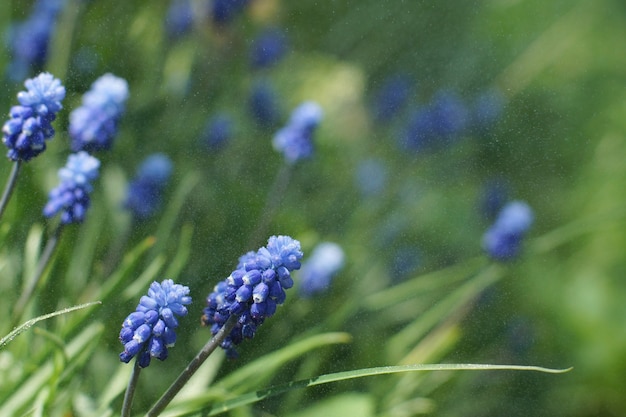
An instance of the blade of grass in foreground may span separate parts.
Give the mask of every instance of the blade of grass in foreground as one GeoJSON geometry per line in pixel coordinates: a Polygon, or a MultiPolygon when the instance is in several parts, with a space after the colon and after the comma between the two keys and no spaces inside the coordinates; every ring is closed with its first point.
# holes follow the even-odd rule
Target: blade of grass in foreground
{"type": "Polygon", "coordinates": [[[245,394],[213,405],[206,410],[193,414],[181,414],[179,415],[212,416],[246,405],[252,404],[271,397],[296,389],[305,388],[339,381],[381,375],[425,371],[479,371],[492,370],[531,371],[556,374],[567,372],[574,368],[560,369],[554,369],[535,366],[509,365],[469,364],[420,364],[416,365],[390,366],[362,369],[328,374],[304,380],[296,381],[245,394]]]}
{"type": "Polygon", "coordinates": [[[17,336],[31,327],[38,322],[57,316],[71,312],[77,310],[89,307],[97,304],[101,304],[100,300],[99,301],[92,302],[78,305],[61,310],[34,318],[27,321],[22,324],[14,329],[8,334],[0,340],[0,348],[4,347],[7,344],[11,341],[17,336]]]}

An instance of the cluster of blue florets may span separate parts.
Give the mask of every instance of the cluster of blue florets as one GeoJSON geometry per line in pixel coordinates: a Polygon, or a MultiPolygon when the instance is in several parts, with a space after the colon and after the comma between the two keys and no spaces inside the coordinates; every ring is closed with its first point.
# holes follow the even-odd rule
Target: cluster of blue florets
{"type": "Polygon", "coordinates": [[[269,317],[275,313],[276,307],[284,302],[286,297],[285,290],[291,288],[294,283],[290,273],[300,268],[300,260],[303,255],[299,241],[287,236],[273,236],[269,238],[267,246],[261,248],[256,252],[250,252],[242,256],[237,267],[226,280],[222,281],[215,286],[213,291],[207,298],[207,307],[203,310],[202,323],[210,328],[214,336],[232,315],[238,316],[236,325],[226,338],[221,345],[229,357],[237,357],[234,347],[245,339],[254,337],[258,327],[269,317]]]}
{"type": "Polygon", "coordinates": [[[7,154],[8,158],[14,161],[27,161],[43,152],[46,148],[46,140],[51,139],[55,132],[51,124],[55,119],[57,114],[62,108],[61,102],[65,96],[65,89],[59,80],[48,73],[43,73],[36,77],[26,80],[24,84],[28,91],[19,92],[17,96],[20,105],[11,107],[10,118],[4,125],[2,129],[3,135],[3,142],[9,150],[7,154]]]}
{"type": "Polygon", "coordinates": [[[136,355],[139,366],[143,368],[149,366],[152,356],[162,361],[168,357],[168,348],[174,346],[176,339],[176,335],[174,331],[178,326],[177,316],[186,316],[188,312],[186,306],[192,302],[188,287],[174,283],[170,278],[159,283],[154,281],[149,288],[147,296],[142,296],[135,312],[131,313],[124,321],[119,336],[120,341],[124,346],[124,350],[120,355],[120,361],[127,363],[136,355]]]}
{"type": "Polygon", "coordinates": [[[213,21],[217,24],[226,24],[233,20],[237,15],[243,11],[250,1],[251,0],[214,0],[212,3],[210,13],[213,21]]]}
{"type": "Polygon", "coordinates": [[[293,164],[302,159],[309,158],[313,153],[313,133],[321,121],[323,116],[322,108],[316,103],[311,101],[300,104],[291,114],[288,124],[277,132],[273,139],[273,145],[275,149],[283,154],[287,163],[293,164]]]}
{"type": "Polygon", "coordinates": [[[287,38],[284,32],[277,28],[266,28],[253,42],[250,51],[250,60],[252,67],[258,69],[270,67],[284,57],[288,50],[287,38]]]}
{"type": "Polygon", "coordinates": [[[44,217],[51,217],[61,212],[61,224],[79,223],[83,221],[90,203],[90,194],[92,190],[91,182],[98,177],[98,171],[100,164],[99,160],[83,151],[73,154],[69,156],[65,167],[61,168],[58,173],[61,183],[49,193],[49,199],[43,210],[44,217]]]}
{"type": "Polygon", "coordinates": [[[469,122],[469,112],[465,105],[457,95],[451,92],[439,92],[429,104],[415,111],[410,118],[403,140],[405,147],[410,150],[419,151],[435,148],[452,142],[462,135],[469,122]]]}
{"type": "Polygon", "coordinates": [[[483,248],[491,257],[497,260],[508,260],[517,256],[521,248],[523,238],[533,222],[534,218],[532,210],[525,202],[519,201],[513,201],[504,206],[500,212],[494,223],[483,236],[483,248]]]}
{"type": "Polygon", "coordinates": [[[34,2],[31,15],[25,20],[9,28],[8,35],[12,58],[12,61],[9,68],[9,75],[14,79],[21,79],[33,69],[41,68],[47,59],[50,40],[56,24],[57,18],[65,3],[65,0],[38,0],[34,2]]]}
{"type": "Polygon", "coordinates": [[[95,81],[88,92],[84,94],[81,106],[70,113],[69,133],[72,141],[70,146],[74,152],[81,150],[90,152],[109,149],[117,132],[119,121],[125,109],[125,104],[129,94],[127,81],[111,74],[105,74],[95,81]]]}
{"type": "Polygon", "coordinates": [[[300,294],[305,297],[310,297],[327,291],[333,278],[343,267],[345,259],[344,252],[340,245],[332,242],[322,242],[316,246],[305,264],[303,264],[300,273],[300,294]]]}
{"type": "Polygon", "coordinates": [[[169,157],[160,153],[149,155],[143,162],[137,170],[136,177],[129,183],[124,204],[124,205],[136,218],[141,220],[149,217],[157,211],[161,204],[164,191],[172,172],[173,165],[169,157]]]}

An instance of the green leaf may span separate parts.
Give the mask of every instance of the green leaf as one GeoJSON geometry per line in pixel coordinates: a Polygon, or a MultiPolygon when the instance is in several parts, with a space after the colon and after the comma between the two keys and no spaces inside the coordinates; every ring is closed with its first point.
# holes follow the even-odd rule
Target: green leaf
{"type": "Polygon", "coordinates": [[[477,296],[486,288],[499,280],[504,275],[505,269],[501,266],[496,264],[492,264],[462,285],[436,304],[414,321],[390,338],[387,347],[388,359],[395,362],[405,355],[427,332],[443,320],[463,308],[477,296]]]}
{"type": "Polygon", "coordinates": [[[217,387],[226,391],[236,391],[241,392],[251,388],[251,384],[258,384],[259,380],[263,375],[272,376],[274,370],[279,368],[288,362],[302,355],[307,352],[326,345],[342,343],[349,343],[352,338],[348,333],[342,333],[338,332],[317,335],[289,345],[281,349],[261,357],[247,365],[231,373],[216,383],[217,387]]]}
{"type": "MultiPolygon", "coordinates": [[[[51,358],[38,367],[36,372],[20,383],[18,388],[10,394],[10,396],[0,404],[0,415],[5,416],[22,415],[17,412],[22,409],[33,400],[54,375],[54,368],[53,359],[51,358]]],[[[80,354],[102,333],[104,326],[100,323],[94,323],[88,326],[67,345],[66,354],[70,361],[80,354]]],[[[65,313],[63,312],[52,313],[56,315],[65,313]]]]}
{"type": "MultiPolygon", "coordinates": [[[[560,369],[554,369],[535,366],[509,365],[471,364],[419,364],[415,365],[389,366],[362,369],[328,374],[304,380],[296,381],[241,395],[223,402],[214,404],[203,411],[190,414],[178,414],[176,415],[213,416],[246,405],[252,404],[292,390],[311,387],[329,383],[366,377],[413,372],[436,371],[493,371],[497,370],[522,371],[531,371],[557,374],[567,372],[574,368],[560,369]]],[[[211,398],[207,396],[208,401],[211,398]]]]}
{"type": "Polygon", "coordinates": [[[7,335],[0,340],[0,348],[5,346],[17,336],[23,332],[27,330],[35,324],[41,321],[57,316],[81,309],[89,307],[97,304],[101,304],[100,300],[67,308],[34,318],[27,321],[21,325],[17,327],[7,335]]]}

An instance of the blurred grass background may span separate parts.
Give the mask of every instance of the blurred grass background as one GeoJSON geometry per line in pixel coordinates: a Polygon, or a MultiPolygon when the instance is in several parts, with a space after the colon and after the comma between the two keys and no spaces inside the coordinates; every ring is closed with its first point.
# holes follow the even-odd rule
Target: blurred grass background
{"type": "MultiPolygon", "coordinates": [[[[233,413],[237,415],[364,415],[407,416],[430,412],[439,416],[621,416],[626,408],[626,325],[624,186],[626,182],[626,53],[626,6],[618,0],[573,1],[499,0],[464,2],[343,0],[326,2],[254,0],[228,24],[217,25],[200,12],[207,2],[192,1],[196,16],[191,30],[176,38],[167,37],[164,21],[170,2],[66,1],[54,32],[45,69],[63,80],[68,93],[47,153],[24,166],[17,189],[0,226],[0,289],[6,294],[0,308],[6,318],[52,226],[42,219],[41,210],[69,151],[68,115],[95,79],[108,71],[129,81],[130,97],[113,150],[97,155],[102,161],[101,175],[86,224],[68,229],[30,315],[35,316],[72,304],[104,298],[104,304],[79,319],[60,319],[41,326],[67,342],[88,324],[101,326],[97,341],[66,379],[63,358],[54,358],[57,376],[34,393],[58,415],[87,415],[88,405],[111,386],[121,346],[117,339],[120,324],[153,279],[172,278],[191,287],[194,301],[169,360],[146,369],[135,409],[146,410],[210,335],[207,329],[195,329],[207,293],[235,267],[238,256],[263,244],[249,240],[283,160],[271,147],[271,137],[301,100],[316,100],[326,114],[317,134],[315,158],[294,167],[286,194],[270,197],[280,202],[267,235],[288,233],[302,242],[306,255],[321,240],[337,241],[346,251],[347,264],[326,295],[308,301],[293,294],[253,340],[241,346],[241,358],[214,370],[221,377],[262,355],[309,335],[329,331],[350,332],[352,342],[314,351],[269,373],[250,389],[333,371],[410,362],[514,363],[576,368],[568,374],[556,376],[511,373],[439,373],[373,378],[294,392],[233,413]],[[412,112],[443,91],[452,91],[469,107],[478,96],[495,88],[503,94],[505,107],[488,133],[471,132],[445,147],[414,153],[398,146],[412,112]],[[509,199],[523,199],[533,207],[536,219],[521,259],[491,270],[481,255],[480,238],[491,222],[479,210],[485,186],[495,180],[505,184],[509,199]],[[143,158],[153,152],[165,152],[174,162],[174,173],[161,213],[148,221],[133,223],[121,207],[127,181],[143,158]],[[377,123],[371,112],[377,90],[395,73],[410,79],[408,102],[388,124],[377,123]],[[281,27],[289,42],[287,56],[268,68],[252,69],[248,57],[255,38],[267,27],[281,27]],[[278,99],[279,123],[266,127],[256,124],[249,110],[249,94],[257,81],[274,86],[278,99]],[[223,111],[234,120],[232,139],[219,151],[204,149],[201,140],[207,119],[223,111]],[[360,162],[373,158],[385,165],[386,183],[375,195],[363,194],[355,183],[360,162]],[[104,290],[120,270],[116,250],[125,254],[152,235],[157,242],[134,261],[108,296],[104,290]],[[471,288],[486,270],[498,277],[471,288]],[[411,324],[434,317],[419,335],[411,324]],[[396,286],[412,284],[402,297],[389,292],[396,286]],[[467,299],[448,298],[461,288],[467,299]],[[439,315],[430,312],[441,305],[451,306],[439,315]],[[134,291],[123,290],[139,279],[134,291]]],[[[0,393],[5,404],[35,369],[50,358],[50,338],[29,332],[0,353],[0,393]]],[[[0,6],[0,25],[4,28],[27,17],[33,2],[5,0],[0,6]]],[[[22,85],[6,74],[0,104],[7,113],[22,85]]],[[[0,54],[0,68],[7,74],[11,56],[8,44],[0,54]]],[[[109,405],[116,414],[122,399],[116,396],[109,405]]],[[[0,175],[7,177],[11,164],[0,164],[0,175]]]]}

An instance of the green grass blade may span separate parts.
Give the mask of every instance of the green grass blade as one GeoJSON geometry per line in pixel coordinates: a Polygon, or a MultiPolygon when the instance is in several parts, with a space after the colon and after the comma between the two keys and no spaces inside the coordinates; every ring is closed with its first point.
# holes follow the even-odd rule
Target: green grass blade
{"type": "Polygon", "coordinates": [[[560,369],[555,369],[536,366],[510,365],[468,364],[419,364],[417,365],[389,366],[362,369],[328,374],[304,380],[296,381],[245,394],[213,405],[208,413],[205,411],[191,415],[213,416],[246,405],[252,404],[271,397],[296,389],[306,388],[329,383],[366,377],[412,372],[437,371],[493,371],[497,370],[522,371],[531,371],[555,374],[567,372],[574,368],[560,369]]]}
{"type": "MultiPolygon", "coordinates": [[[[0,416],[22,415],[17,412],[22,409],[35,398],[54,375],[54,368],[53,359],[51,358],[37,368],[36,372],[27,379],[19,384],[19,388],[12,392],[8,398],[0,404],[0,416]]],[[[85,351],[86,347],[93,343],[103,331],[104,327],[101,323],[95,323],[88,326],[66,346],[66,354],[70,361],[85,351]]]]}
{"type": "Polygon", "coordinates": [[[0,348],[5,346],[17,336],[23,332],[27,330],[35,324],[41,321],[57,316],[92,306],[97,304],[101,304],[100,300],[93,302],[82,304],[67,308],[44,315],[31,319],[25,322],[21,325],[17,327],[12,331],[0,340],[0,348]]]}
{"type": "Polygon", "coordinates": [[[191,172],[185,176],[176,191],[162,218],[157,231],[155,235],[156,239],[156,243],[151,252],[151,257],[157,256],[164,249],[166,244],[170,241],[178,215],[190,193],[200,180],[200,174],[196,172],[191,172]]]}
{"type": "Polygon", "coordinates": [[[231,392],[234,390],[240,392],[251,389],[251,384],[258,384],[260,378],[265,374],[272,375],[274,370],[279,368],[289,361],[294,359],[302,355],[307,352],[326,345],[342,343],[349,343],[353,338],[347,333],[338,332],[336,333],[327,333],[313,336],[298,342],[293,343],[281,349],[266,355],[231,373],[216,383],[217,387],[231,392]]]}
{"type": "Polygon", "coordinates": [[[387,345],[387,358],[395,362],[406,355],[421,338],[431,329],[443,320],[465,306],[486,288],[496,282],[504,275],[505,269],[501,266],[496,264],[492,264],[455,290],[395,335],[391,337],[387,345]]]}
{"type": "Polygon", "coordinates": [[[234,393],[240,393],[251,389],[274,375],[274,372],[286,363],[314,349],[331,344],[351,342],[351,336],[346,333],[337,332],[317,335],[289,345],[281,349],[266,355],[235,371],[226,376],[200,395],[177,398],[163,414],[164,417],[187,415],[204,406],[208,403],[223,400],[225,392],[234,393]]]}
{"type": "Polygon", "coordinates": [[[143,254],[155,244],[155,237],[147,237],[134,248],[123,258],[121,266],[107,279],[98,292],[98,299],[105,300],[110,295],[114,293],[118,286],[122,284],[124,280],[139,260],[143,254]]]}
{"type": "Polygon", "coordinates": [[[410,280],[392,287],[375,293],[365,298],[362,305],[367,309],[375,311],[383,309],[395,305],[400,302],[412,298],[421,294],[426,291],[437,289],[464,279],[485,265],[485,257],[477,257],[463,263],[418,276],[410,280]]]}

